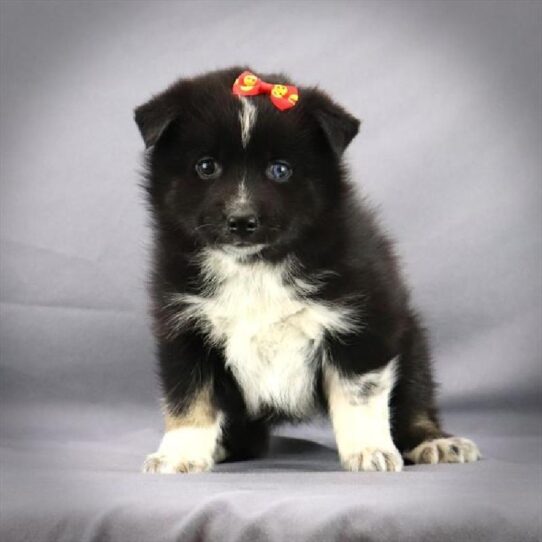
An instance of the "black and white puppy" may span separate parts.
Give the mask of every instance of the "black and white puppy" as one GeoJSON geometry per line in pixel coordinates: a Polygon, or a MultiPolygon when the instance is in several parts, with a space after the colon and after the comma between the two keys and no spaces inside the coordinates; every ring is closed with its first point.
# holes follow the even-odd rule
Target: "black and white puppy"
{"type": "MultiPolygon", "coordinates": [[[[157,452],[147,456],[144,471],[168,473],[210,470],[217,461],[254,457],[265,452],[270,426],[282,420],[303,420],[323,410],[331,417],[341,463],[349,471],[400,471],[404,458],[414,463],[469,462],[480,457],[474,442],[444,433],[439,422],[426,337],[411,303],[390,242],[380,229],[371,210],[354,195],[341,155],[358,131],[359,121],[316,88],[300,87],[298,104],[283,112],[265,95],[242,97],[232,94],[232,84],[246,67],[235,67],[180,81],[135,110],[135,119],[148,149],[146,183],[154,227],[152,310],[164,399],[165,433],[157,452]]],[[[262,75],[263,80],[288,84],[289,78],[280,74],[262,75]]]]}

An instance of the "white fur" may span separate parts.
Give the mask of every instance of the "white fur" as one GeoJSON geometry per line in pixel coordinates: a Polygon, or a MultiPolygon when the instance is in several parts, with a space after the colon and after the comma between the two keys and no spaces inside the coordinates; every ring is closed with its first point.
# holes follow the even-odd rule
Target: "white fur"
{"type": "Polygon", "coordinates": [[[449,437],[447,438],[441,438],[423,442],[412,450],[405,454],[408,459],[415,463],[426,463],[430,464],[443,463],[463,463],[477,461],[481,456],[479,450],[475,443],[469,439],[461,437],[449,437]]]}
{"type": "Polygon", "coordinates": [[[224,245],[223,248],[224,252],[234,257],[240,258],[240,259],[257,254],[265,248],[265,244],[256,244],[254,245],[246,246],[224,245]]]}
{"type": "Polygon", "coordinates": [[[395,380],[395,359],[382,369],[351,378],[344,378],[332,365],[326,364],[324,370],[324,383],[341,462],[349,470],[386,470],[399,471],[402,467],[402,459],[392,440],[390,428],[389,403],[390,396],[395,380]]]}
{"type": "Polygon", "coordinates": [[[239,116],[241,128],[241,139],[243,148],[246,148],[249,142],[253,128],[255,124],[257,116],[257,108],[250,100],[244,97],[239,97],[241,104],[241,109],[239,113],[239,116]]]}
{"type": "Polygon", "coordinates": [[[241,206],[246,205],[249,201],[249,195],[246,184],[246,180],[244,175],[240,182],[238,187],[238,191],[236,196],[234,205],[241,206]]]}
{"type": "Polygon", "coordinates": [[[246,181],[246,177],[244,176],[240,180],[236,194],[232,196],[228,202],[226,207],[228,214],[233,215],[241,215],[251,213],[250,209],[251,207],[251,200],[250,195],[247,188],[246,181]]]}
{"type": "Polygon", "coordinates": [[[325,332],[340,333],[352,330],[356,324],[351,310],[343,306],[333,306],[308,300],[301,295],[318,287],[318,282],[292,278],[293,262],[274,265],[259,260],[250,262],[221,250],[205,250],[201,263],[209,288],[203,295],[174,295],[171,302],[179,307],[174,325],[181,326],[189,320],[197,320],[207,333],[210,340],[224,348],[227,364],[242,389],[249,412],[256,413],[266,404],[296,415],[309,414],[314,406],[313,393],[317,359],[325,332]],[[288,285],[285,281],[288,277],[294,281],[295,286],[288,285]]]}
{"type": "Polygon", "coordinates": [[[181,427],[165,432],[157,452],[148,455],[143,467],[143,472],[166,473],[164,474],[183,472],[199,472],[208,470],[212,468],[217,451],[217,445],[221,432],[223,415],[219,415],[215,423],[211,425],[202,427],[190,426],[181,427]]]}

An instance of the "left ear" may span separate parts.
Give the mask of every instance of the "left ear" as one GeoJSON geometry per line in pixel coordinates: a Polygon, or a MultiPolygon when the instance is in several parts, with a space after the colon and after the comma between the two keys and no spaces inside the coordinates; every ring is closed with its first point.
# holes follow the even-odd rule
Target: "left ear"
{"type": "Polygon", "coordinates": [[[326,94],[319,90],[314,90],[313,93],[310,106],[314,116],[320,125],[329,142],[331,147],[339,158],[353,139],[358,133],[361,122],[356,118],[335,102],[326,94]]]}
{"type": "Polygon", "coordinates": [[[147,149],[155,144],[158,140],[175,116],[175,112],[169,101],[169,93],[164,93],[155,97],[146,103],[136,108],[134,112],[135,121],[139,129],[147,149]]]}

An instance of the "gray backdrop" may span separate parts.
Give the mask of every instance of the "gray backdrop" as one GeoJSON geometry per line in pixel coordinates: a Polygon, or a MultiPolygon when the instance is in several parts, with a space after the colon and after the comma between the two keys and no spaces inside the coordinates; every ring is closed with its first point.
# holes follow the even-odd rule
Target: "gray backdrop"
{"type": "Polygon", "coordinates": [[[4,1],[0,4],[1,234],[1,498],[2,540],[201,540],[207,537],[219,540],[403,539],[535,540],[542,536],[538,514],[542,484],[540,445],[542,278],[542,3],[517,1],[449,2],[67,2],[4,1]],[[347,155],[358,185],[381,209],[382,221],[396,238],[415,297],[432,333],[437,376],[447,425],[478,440],[486,459],[470,466],[411,467],[399,475],[340,473],[330,430],[324,422],[281,430],[268,459],[219,467],[218,472],[199,476],[146,477],[137,473],[144,455],[156,447],[161,429],[145,288],[150,236],[140,183],[142,145],[131,110],[180,76],[235,64],[248,63],[257,71],[285,70],[302,84],[319,84],[364,122],[347,155]]]}

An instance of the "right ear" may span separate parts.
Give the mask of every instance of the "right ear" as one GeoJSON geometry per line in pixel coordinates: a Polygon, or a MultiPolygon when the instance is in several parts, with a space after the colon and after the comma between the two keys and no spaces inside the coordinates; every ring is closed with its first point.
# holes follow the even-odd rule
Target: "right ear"
{"type": "Polygon", "coordinates": [[[338,158],[341,156],[352,140],[358,133],[360,124],[359,120],[335,102],[324,92],[317,88],[313,87],[305,90],[304,97],[304,101],[309,110],[320,126],[331,148],[338,158]]]}
{"type": "Polygon", "coordinates": [[[175,118],[176,112],[166,94],[164,93],[153,98],[145,104],[141,105],[135,109],[135,121],[139,129],[145,144],[146,149],[156,144],[160,137],[171,122],[175,118]]]}

